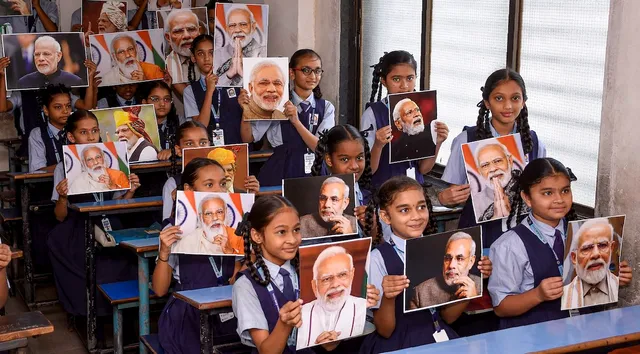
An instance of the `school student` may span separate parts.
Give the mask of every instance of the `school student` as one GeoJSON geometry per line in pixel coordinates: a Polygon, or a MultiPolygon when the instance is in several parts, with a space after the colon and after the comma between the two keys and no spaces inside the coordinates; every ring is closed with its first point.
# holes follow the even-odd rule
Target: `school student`
{"type": "MultiPolygon", "coordinates": [[[[175,140],[173,152],[173,159],[172,163],[173,177],[169,177],[162,189],[163,203],[163,220],[171,217],[172,206],[175,199],[175,191],[177,187],[183,183],[180,181],[181,175],[177,173],[178,169],[176,156],[182,156],[182,150],[186,148],[206,147],[210,146],[209,138],[205,127],[197,121],[187,121],[179,127],[175,135],[175,140]]],[[[249,176],[245,181],[244,187],[245,191],[254,192],[259,191],[260,185],[254,176],[249,176]]],[[[227,181],[225,179],[225,190],[227,181]]]]}
{"type": "Polygon", "coordinates": [[[38,1],[33,1],[30,9],[28,8],[29,2],[23,2],[23,7],[20,8],[21,13],[29,13],[30,15],[26,16],[4,17],[0,19],[0,24],[10,23],[14,33],[31,33],[54,32],[59,31],[58,26],[59,16],[58,8],[55,1],[51,0],[40,0],[38,1]]]}
{"type": "Polygon", "coordinates": [[[104,88],[104,97],[97,101],[97,109],[112,108],[122,107],[134,105],[140,104],[139,103],[136,97],[136,93],[138,88],[138,84],[125,84],[121,85],[118,85],[111,88],[104,88]]]}
{"type": "Polygon", "coordinates": [[[242,109],[239,103],[241,90],[237,88],[216,88],[218,78],[213,71],[213,55],[214,51],[213,36],[204,34],[197,37],[193,40],[191,47],[192,56],[189,65],[189,75],[190,85],[184,89],[183,94],[185,116],[199,122],[205,126],[210,138],[215,145],[242,143],[240,128],[242,121],[242,109]],[[198,80],[195,75],[196,69],[201,74],[198,80]],[[223,139],[220,138],[222,132],[223,139]]]}
{"type": "Polygon", "coordinates": [[[142,97],[141,104],[153,104],[157,121],[162,151],[158,152],[158,160],[167,160],[171,154],[171,141],[177,130],[180,124],[184,123],[184,118],[177,114],[172,98],[170,85],[163,81],[154,81],[143,84],[140,88],[139,96],[142,97]]]}
{"type": "MultiPolygon", "coordinates": [[[[179,254],[171,254],[171,246],[181,238],[183,232],[173,222],[169,222],[160,234],[160,248],[153,276],[152,286],[155,293],[160,296],[164,296],[168,291],[173,278],[176,282],[173,291],[181,291],[233,284],[235,274],[240,268],[240,263],[236,261],[236,257],[224,256],[210,256],[179,254]]],[[[166,353],[200,353],[200,315],[199,311],[183,301],[171,296],[159,318],[159,333],[160,343],[166,353]]],[[[226,181],[224,169],[218,162],[204,158],[196,158],[187,164],[181,178],[181,190],[200,192],[226,192],[226,181]]],[[[223,314],[214,317],[212,325],[217,337],[228,335],[235,335],[235,330],[237,323],[229,314],[223,314]]],[[[229,234],[230,242],[232,238],[239,239],[234,243],[244,250],[243,237],[229,234]]]]}
{"type": "MultiPolygon", "coordinates": [[[[371,263],[368,282],[383,290],[380,303],[374,307],[373,314],[376,331],[366,337],[360,353],[378,353],[403,349],[459,337],[448,325],[457,319],[467,306],[470,301],[463,301],[436,309],[408,313],[404,313],[403,291],[411,285],[404,272],[406,241],[435,231],[435,223],[430,199],[426,195],[424,187],[415,180],[406,176],[401,175],[392,177],[379,188],[377,199],[373,198],[367,208],[368,220],[372,220],[371,214],[379,209],[379,219],[390,225],[392,232],[387,242],[379,243],[383,236],[378,235],[375,242],[378,246],[371,254],[371,263]]],[[[478,268],[487,277],[491,272],[491,261],[484,256],[479,263],[478,268]]],[[[369,234],[373,226],[369,222],[365,227],[365,234],[369,234]]]]}
{"type": "Polygon", "coordinates": [[[310,173],[319,134],[323,131],[332,128],[335,124],[335,109],[332,103],[322,98],[322,93],[319,86],[323,73],[321,57],[316,52],[310,49],[302,49],[295,52],[290,59],[289,68],[289,74],[293,89],[290,93],[290,102],[285,104],[285,113],[289,121],[260,121],[248,123],[243,121],[242,130],[242,137],[244,141],[249,143],[261,140],[265,134],[273,149],[273,155],[266,161],[258,175],[258,179],[262,185],[269,186],[281,185],[283,179],[288,178],[302,177],[310,173]]]}
{"type": "Polygon", "coordinates": [[[9,246],[0,242],[0,308],[4,308],[5,305],[8,299],[8,293],[9,287],[7,279],[7,273],[6,268],[11,260],[11,251],[9,246]]]}
{"type": "Polygon", "coordinates": [[[388,97],[381,99],[383,85],[389,94],[407,93],[415,90],[417,64],[412,54],[405,51],[393,51],[384,55],[374,67],[372,87],[373,91],[370,98],[370,104],[361,117],[360,129],[366,132],[366,136],[371,150],[371,167],[373,174],[372,183],[376,189],[391,177],[405,174],[415,179],[420,183],[424,183],[424,177],[433,167],[441,144],[448,138],[448,128],[445,123],[437,121],[436,125],[437,139],[435,156],[427,159],[399,163],[389,164],[389,144],[392,138],[392,129],[389,125],[389,114],[388,97]]]}
{"type": "MultiPolygon", "coordinates": [[[[532,324],[562,318],[569,316],[569,311],[561,311],[561,298],[563,293],[562,268],[568,222],[575,218],[575,211],[571,208],[573,204],[571,182],[575,177],[563,164],[553,158],[541,158],[529,162],[519,178],[519,196],[511,209],[510,219],[524,211],[524,204],[532,210],[517,226],[505,233],[492,244],[490,254],[493,264],[493,274],[489,279],[488,290],[491,296],[495,312],[500,318],[500,329],[532,324]]],[[[631,268],[626,261],[620,263],[619,286],[627,286],[632,280],[631,268]]]]}
{"type": "MultiPolygon", "coordinates": [[[[79,213],[69,208],[72,203],[93,202],[109,199],[130,199],[140,186],[139,179],[135,174],[130,174],[131,189],[127,191],[98,193],[68,196],[69,186],[64,170],[64,163],[59,163],[54,170],[54,188],[51,199],[55,204],[54,215],[60,223],[52,229],[47,237],[47,241],[58,297],[65,311],[71,315],[86,316],[86,292],[77,289],[84,289],[86,283],[85,244],[85,220],[79,213]]],[[[135,258],[116,248],[96,249],[96,280],[98,284],[137,279],[137,262],[135,258]]],[[[97,119],[93,113],[85,110],[76,110],[67,120],[64,131],[68,144],[79,144],[98,143],[100,139],[100,130],[97,119]]],[[[102,217],[93,221],[97,225],[102,225],[104,229],[115,229],[122,228],[117,218],[102,217]]],[[[101,296],[96,296],[97,313],[100,317],[111,312],[111,305],[101,296]]]]}

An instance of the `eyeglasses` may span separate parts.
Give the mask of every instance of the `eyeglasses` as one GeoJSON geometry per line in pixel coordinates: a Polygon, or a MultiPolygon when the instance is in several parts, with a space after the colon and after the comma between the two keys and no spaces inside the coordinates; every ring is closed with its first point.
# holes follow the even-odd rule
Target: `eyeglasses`
{"type": "Polygon", "coordinates": [[[157,96],[152,96],[148,99],[153,103],[157,103],[161,101],[168,104],[173,102],[171,97],[167,97],[161,98],[157,96]]]}
{"type": "Polygon", "coordinates": [[[612,243],[611,241],[604,241],[596,244],[590,244],[584,245],[580,247],[579,251],[582,256],[589,256],[597,246],[599,253],[604,253],[608,252],[612,243]]]}
{"type": "MultiPolygon", "coordinates": [[[[460,255],[459,255],[455,257],[456,262],[459,263],[465,262],[469,257],[464,257],[460,255]]],[[[444,263],[449,264],[455,258],[448,254],[444,256],[444,263]]]]}
{"type": "Polygon", "coordinates": [[[225,215],[225,211],[223,209],[219,209],[215,211],[207,211],[203,213],[203,216],[209,218],[213,217],[213,215],[215,215],[219,218],[223,217],[225,215]]]}
{"type": "Polygon", "coordinates": [[[348,278],[352,270],[346,270],[334,275],[330,275],[324,276],[317,280],[320,284],[326,286],[330,285],[336,277],[339,281],[346,281],[348,278]]]}
{"type": "Polygon", "coordinates": [[[313,69],[309,67],[305,66],[306,67],[298,68],[293,69],[296,71],[300,71],[306,76],[310,76],[311,73],[315,73],[316,76],[320,76],[323,74],[324,70],[320,68],[313,69]]]}
{"type": "Polygon", "coordinates": [[[245,30],[248,29],[250,24],[246,22],[241,22],[239,23],[229,23],[227,26],[228,29],[232,31],[239,27],[241,30],[245,30]]]}
{"type": "Polygon", "coordinates": [[[418,107],[413,108],[415,109],[411,109],[404,112],[404,116],[410,116],[414,114],[415,113],[420,113],[420,108],[418,107]]]}
{"type": "Polygon", "coordinates": [[[136,53],[136,48],[132,46],[131,46],[126,49],[120,49],[116,51],[116,55],[119,56],[121,56],[125,54],[135,55],[136,53]]]}

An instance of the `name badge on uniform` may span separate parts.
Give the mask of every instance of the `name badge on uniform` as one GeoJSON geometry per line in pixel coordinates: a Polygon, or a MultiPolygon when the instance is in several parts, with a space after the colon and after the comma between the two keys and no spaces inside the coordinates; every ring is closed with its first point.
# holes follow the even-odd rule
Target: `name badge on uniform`
{"type": "Polygon", "coordinates": [[[416,171],[414,167],[411,167],[406,169],[406,176],[415,180],[416,178],[416,171]]]}
{"type": "Polygon", "coordinates": [[[227,88],[227,93],[229,98],[235,98],[237,96],[236,93],[236,92],[234,88],[229,88],[228,90],[227,88]]]}
{"type": "Polygon", "coordinates": [[[310,124],[313,125],[318,125],[319,117],[320,116],[316,113],[314,113],[311,118],[311,120],[310,124]]]}
{"type": "Polygon", "coordinates": [[[433,333],[433,336],[435,340],[437,343],[442,342],[448,341],[449,339],[447,334],[445,330],[443,329],[439,330],[441,331],[437,331],[433,333]]]}
{"type": "Polygon", "coordinates": [[[102,224],[104,229],[106,232],[110,232],[113,231],[111,226],[110,221],[106,216],[103,216],[102,220],[102,224]]]}
{"type": "Polygon", "coordinates": [[[304,156],[304,164],[305,174],[310,174],[315,159],[315,155],[311,153],[305,153],[304,156]]]}
{"type": "Polygon", "coordinates": [[[234,313],[232,312],[228,312],[230,313],[220,313],[219,315],[221,323],[223,323],[229,320],[234,318],[234,313]]]}
{"type": "Polygon", "coordinates": [[[225,145],[224,140],[224,131],[221,129],[214,129],[212,132],[212,141],[214,146],[220,146],[225,145]]]}

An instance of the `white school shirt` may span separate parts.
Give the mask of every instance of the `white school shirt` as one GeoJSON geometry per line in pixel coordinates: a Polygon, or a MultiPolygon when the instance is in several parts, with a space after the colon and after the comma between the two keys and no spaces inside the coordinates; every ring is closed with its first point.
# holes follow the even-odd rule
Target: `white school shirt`
{"type": "MultiPolygon", "coordinates": [[[[242,343],[249,346],[255,347],[249,332],[250,329],[254,329],[269,330],[268,323],[261,306],[261,304],[251,282],[246,276],[242,276],[234,283],[232,291],[232,303],[233,311],[238,321],[237,332],[240,337],[242,343]]],[[[281,291],[284,291],[284,279],[279,273],[280,267],[273,263],[263,258],[264,262],[267,267],[272,279],[272,283],[281,291]]],[[[290,276],[296,276],[296,271],[289,261],[283,264],[282,268],[285,268],[290,274],[290,276]]],[[[292,281],[295,287],[295,282],[292,281]]],[[[273,304],[268,305],[273,306],[273,304]]]]}
{"type": "MultiPolygon", "coordinates": [[[[121,107],[128,106],[125,101],[131,101],[131,105],[135,105],[138,104],[135,98],[136,97],[133,97],[129,100],[125,100],[125,99],[116,94],[115,96],[121,107]]],[[[110,107],[108,102],[106,98],[103,98],[97,101],[97,107],[98,109],[111,108],[118,108],[116,107],[110,107]]]]}
{"type": "MultiPolygon", "coordinates": [[[[386,267],[382,254],[378,249],[374,249],[371,253],[370,262],[370,271],[368,275],[368,283],[374,285],[380,292],[380,299],[376,305],[371,308],[373,309],[379,309],[383,294],[382,285],[383,277],[389,274],[386,267]]],[[[392,233],[387,237],[392,238],[396,246],[394,249],[404,264],[405,260],[406,241],[392,233]]]]}
{"type": "MultiPolygon", "coordinates": [[[[28,138],[29,168],[29,172],[33,172],[38,170],[47,166],[46,151],[45,143],[41,134],[41,130],[38,126],[31,131],[28,138]]],[[[47,123],[48,128],[50,129],[54,139],[57,139],[60,130],[51,124],[47,123]]],[[[53,141],[52,144],[56,144],[53,141]]]]}

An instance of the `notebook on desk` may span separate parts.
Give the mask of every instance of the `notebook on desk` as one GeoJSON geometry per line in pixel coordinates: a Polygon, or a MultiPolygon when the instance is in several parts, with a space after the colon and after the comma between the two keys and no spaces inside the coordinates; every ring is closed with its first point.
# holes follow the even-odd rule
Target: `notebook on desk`
{"type": "Polygon", "coordinates": [[[163,227],[157,222],[148,227],[142,228],[134,228],[118,230],[110,231],[106,233],[107,242],[114,245],[114,246],[119,244],[124,241],[139,239],[149,238],[158,236],[163,227]]]}

